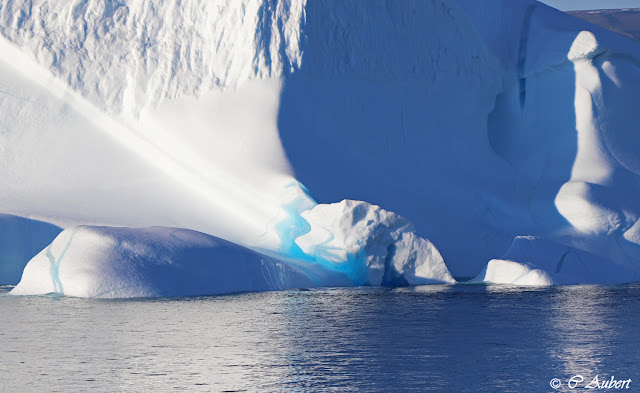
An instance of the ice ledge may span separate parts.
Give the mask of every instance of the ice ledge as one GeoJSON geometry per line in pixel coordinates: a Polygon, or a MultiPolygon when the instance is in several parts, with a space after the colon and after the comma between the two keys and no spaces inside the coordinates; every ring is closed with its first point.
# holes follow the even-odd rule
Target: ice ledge
{"type": "Polygon", "coordinates": [[[324,286],[374,285],[411,285],[455,282],[434,245],[416,234],[411,224],[404,218],[365,202],[345,201],[336,204],[320,205],[302,204],[309,210],[285,216],[296,220],[286,220],[273,227],[283,239],[290,236],[289,248],[280,250],[280,258],[267,256],[227,241],[192,230],[162,227],[143,228],[80,226],[67,229],[27,264],[19,284],[11,291],[11,295],[39,295],[52,293],[87,298],[163,297],[213,295],[241,292],[253,292],[324,286]],[[302,231],[291,231],[292,225],[302,226],[302,231]]]}
{"type": "Polygon", "coordinates": [[[568,285],[583,284],[619,284],[633,282],[640,280],[640,273],[627,267],[618,265],[609,260],[581,250],[545,239],[531,236],[521,236],[515,238],[507,251],[501,258],[491,260],[480,274],[471,281],[498,284],[508,284],[526,286],[568,285]]]}
{"type": "Polygon", "coordinates": [[[70,296],[92,298],[169,297],[225,294],[239,292],[282,290],[292,288],[304,288],[313,286],[312,280],[305,274],[297,269],[282,262],[221,239],[191,230],[161,227],[143,228],[128,228],[81,226],[64,230],[50,245],[31,260],[26,267],[20,283],[11,291],[11,295],[37,295],[53,293],[70,296]]]}

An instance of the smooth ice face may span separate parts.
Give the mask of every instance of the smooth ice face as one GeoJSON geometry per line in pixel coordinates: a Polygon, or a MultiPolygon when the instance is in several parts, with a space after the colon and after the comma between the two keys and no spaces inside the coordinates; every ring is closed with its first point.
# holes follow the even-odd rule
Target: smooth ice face
{"type": "Polygon", "coordinates": [[[312,287],[313,283],[309,277],[299,270],[275,259],[257,253],[229,242],[201,233],[183,229],[159,227],[147,228],[124,228],[83,226],[66,229],[51,244],[32,259],[26,267],[21,281],[10,293],[14,295],[33,295],[53,293],[88,298],[112,298],[211,295],[250,291],[264,291],[312,287]]]}
{"type": "Polygon", "coordinates": [[[471,282],[483,282],[497,284],[509,284],[527,286],[542,286],[558,284],[618,284],[636,281],[640,279],[640,273],[627,267],[617,265],[612,261],[573,247],[563,245],[547,240],[530,236],[515,238],[511,246],[501,258],[490,260],[484,270],[471,282]]]}

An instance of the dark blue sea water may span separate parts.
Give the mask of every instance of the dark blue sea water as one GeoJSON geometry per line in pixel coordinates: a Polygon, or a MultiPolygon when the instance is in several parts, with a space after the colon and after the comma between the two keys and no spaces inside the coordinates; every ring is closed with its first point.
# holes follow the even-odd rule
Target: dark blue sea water
{"type": "Polygon", "coordinates": [[[160,392],[177,391],[200,392],[231,391],[298,392],[332,391],[387,392],[549,392],[552,378],[561,379],[560,391],[588,391],[583,389],[570,389],[565,385],[570,377],[581,374],[585,381],[577,387],[581,388],[597,375],[601,379],[632,380],[625,391],[640,391],[640,286],[584,286],[529,289],[474,285],[455,285],[395,289],[381,288],[332,289],[193,298],[137,300],[93,300],[57,297],[26,297],[0,296],[0,392],[160,392]]]}

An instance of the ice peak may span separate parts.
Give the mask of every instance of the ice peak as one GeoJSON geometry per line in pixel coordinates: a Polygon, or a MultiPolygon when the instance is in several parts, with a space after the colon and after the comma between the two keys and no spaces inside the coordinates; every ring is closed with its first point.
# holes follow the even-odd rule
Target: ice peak
{"type": "Polygon", "coordinates": [[[575,39],[571,47],[567,56],[570,61],[574,62],[584,60],[592,59],[604,51],[599,44],[598,41],[593,33],[589,31],[581,31],[575,39]]]}

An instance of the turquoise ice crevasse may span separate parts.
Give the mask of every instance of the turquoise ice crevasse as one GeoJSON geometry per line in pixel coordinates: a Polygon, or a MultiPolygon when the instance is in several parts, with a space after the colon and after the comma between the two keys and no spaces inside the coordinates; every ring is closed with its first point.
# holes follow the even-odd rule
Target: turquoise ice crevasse
{"type": "Polygon", "coordinates": [[[347,277],[355,285],[368,285],[369,281],[367,271],[365,251],[363,250],[357,254],[348,253],[346,259],[342,261],[335,261],[335,255],[331,260],[327,258],[327,251],[332,250],[325,245],[333,239],[333,235],[315,247],[313,253],[306,253],[294,242],[298,238],[306,234],[311,230],[311,226],[300,213],[309,210],[319,204],[312,196],[308,189],[301,183],[296,181],[288,184],[287,189],[283,195],[283,199],[288,199],[286,194],[295,195],[282,205],[278,214],[269,225],[269,229],[275,231],[280,240],[279,252],[284,258],[295,261],[295,266],[307,274],[319,287],[323,285],[317,272],[319,268],[326,271],[340,273],[347,277]]]}
{"type": "Polygon", "coordinates": [[[72,233],[64,249],[57,258],[53,255],[52,248],[54,242],[51,243],[46,249],[45,253],[51,264],[50,269],[50,273],[52,281],[53,287],[53,293],[59,293],[60,295],[64,295],[64,290],[59,271],[61,263],[72,242],[75,235],[83,227],[77,227],[72,233]]]}

